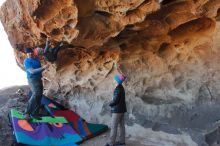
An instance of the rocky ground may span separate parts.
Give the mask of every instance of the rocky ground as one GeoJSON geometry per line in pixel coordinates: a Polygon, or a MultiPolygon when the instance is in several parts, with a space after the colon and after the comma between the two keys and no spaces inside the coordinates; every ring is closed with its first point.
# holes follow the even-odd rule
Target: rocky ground
{"type": "MultiPolygon", "coordinates": [[[[104,134],[103,134],[97,137],[87,141],[81,144],[81,146],[103,146],[105,145],[107,140],[108,140],[109,132],[104,134]]],[[[142,144],[141,141],[140,143],[141,139],[139,140],[135,139],[137,140],[133,140],[127,139],[126,144],[126,146],[151,146],[153,145],[148,145],[142,144]]]]}
{"type": "MultiPolygon", "coordinates": [[[[220,103],[217,101],[209,101],[211,102],[199,103],[198,102],[197,106],[183,105],[176,109],[176,110],[170,118],[171,119],[160,119],[160,121],[156,121],[144,120],[145,116],[141,121],[145,123],[137,122],[141,124],[139,125],[131,124],[127,123],[126,130],[127,128],[127,134],[126,138],[127,146],[219,146],[220,142],[219,126],[220,124],[220,103]],[[143,127],[139,126],[143,124],[143,127]]],[[[24,95],[19,95],[16,93],[18,89],[22,89],[26,94],[30,89],[26,86],[17,86],[1,90],[0,91],[0,146],[10,146],[13,141],[12,131],[8,124],[7,114],[11,108],[15,108],[21,111],[23,111],[28,98],[24,95]]],[[[91,139],[81,144],[83,146],[104,146],[109,136],[109,131],[101,135],[91,139]]]]}
{"type": "MultiPolygon", "coordinates": [[[[0,146],[11,146],[12,142],[13,144],[14,139],[12,135],[12,131],[10,127],[8,126],[8,122],[7,115],[10,109],[13,108],[20,109],[18,110],[23,111],[26,104],[27,98],[25,95],[19,95],[15,93],[20,89],[24,90],[27,93],[29,90],[28,86],[16,86],[14,87],[9,88],[1,90],[0,91],[0,146]]],[[[101,135],[91,139],[79,145],[84,146],[104,146],[109,136],[109,133],[110,131],[107,132],[101,135]]],[[[135,140],[129,139],[129,137],[127,137],[127,146],[148,146],[150,145],[145,145],[140,143],[137,139],[135,140]]]]}

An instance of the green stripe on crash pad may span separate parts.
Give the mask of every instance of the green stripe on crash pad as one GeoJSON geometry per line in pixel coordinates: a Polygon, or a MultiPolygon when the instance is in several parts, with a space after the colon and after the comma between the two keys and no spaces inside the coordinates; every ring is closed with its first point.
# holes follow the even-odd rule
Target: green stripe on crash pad
{"type": "MultiPolygon", "coordinates": [[[[68,121],[63,117],[56,117],[52,118],[54,117],[50,117],[46,116],[48,117],[42,117],[41,116],[42,120],[32,119],[31,122],[43,122],[48,123],[46,122],[57,123],[68,123],[68,121]]],[[[24,119],[24,115],[23,117],[22,113],[19,112],[15,109],[11,109],[11,116],[19,119],[24,119]]]]}

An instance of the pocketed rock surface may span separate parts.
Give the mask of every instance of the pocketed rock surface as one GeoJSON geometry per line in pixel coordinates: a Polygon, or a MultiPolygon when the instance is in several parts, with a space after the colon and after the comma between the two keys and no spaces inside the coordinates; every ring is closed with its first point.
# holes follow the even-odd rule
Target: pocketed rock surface
{"type": "MultiPolygon", "coordinates": [[[[15,53],[15,58],[19,66],[23,68],[22,63],[25,57],[24,48],[29,47],[44,46],[46,37],[50,37],[51,47],[62,41],[65,45],[59,52],[57,61],[44,73],[45,94],[57,98],[79,113],[90,121],[110,124],[111,115],[108,103],[112,99],[113,85],[113,76],[117,73],[116,64],[128,77],[124,84],[128,111],[126,115],[127,136],[135,138],[135,136],[142,137],[142,143],[159,146],[171,145],[198,146],[208,145],[213,146],[219,144],[218,136],[219,116],[220,78],[220,22],[220,0],[97,0],[7,0],[1,8],[0,18],[15,53]]],[[[42,64],[48,63],[42,58],[42,64]]]]}

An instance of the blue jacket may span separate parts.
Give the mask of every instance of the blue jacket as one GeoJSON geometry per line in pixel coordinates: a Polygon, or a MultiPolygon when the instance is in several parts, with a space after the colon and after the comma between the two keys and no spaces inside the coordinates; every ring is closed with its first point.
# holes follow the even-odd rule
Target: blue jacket
{"type": "Polygon", "coordinates": [[[30,79],[36,78],[40,78],[42,77],[42,73],[43,69],[41,68],[41,64],[39,59],[37,58],[26,58],[24,61],[24,67],[27,74],[27,78],[29,79],[32,78],[30,79]]]}
{"type": "Polygon", "coordinates": [[[125,95],[124,86],[123,88],[122,84],[118,84],[114,90],[113,99],[109,106],[111,106],[111,112],[114,113],[123,113],[127,112],[126,104],[125,99],[125,95]]]}

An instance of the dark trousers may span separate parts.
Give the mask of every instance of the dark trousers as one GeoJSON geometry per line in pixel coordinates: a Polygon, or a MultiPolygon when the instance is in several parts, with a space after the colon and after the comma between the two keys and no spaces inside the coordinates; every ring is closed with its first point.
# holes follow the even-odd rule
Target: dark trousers
{"type": "Polygon", "coordinates": [[[25,112],[26,114],[35,115],[39,113],[39,109],[41,105],[41,101],[43,93],[43,84],[41,78],[35,78],[33,79],[28,79],[28,83],[32,92],[32,95],[28,102],[27,109],[26,107],[26,112],[25,112]]]}
{"type": "Polygon", "coordinates": [[[59,50],[63,47],[59,45],[61,44],[58,45],[54,48],[48,48],[46,52],[44,52],[44,56],[46,60],[53,63],[54,62],[58,59],[57,58],[59,50]]]}
{"type": "Polygon", "coordinates": [[[54,56],[56,56],[57,59],[57,55],[61,47],[59,43],[55,48],[52,49],[52,52],[54,56]]]}

